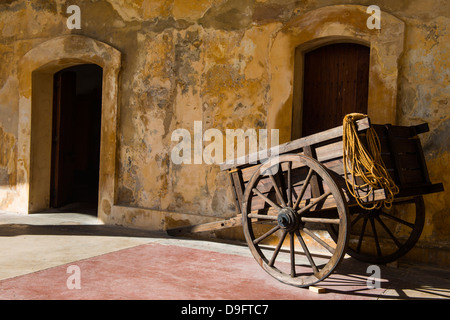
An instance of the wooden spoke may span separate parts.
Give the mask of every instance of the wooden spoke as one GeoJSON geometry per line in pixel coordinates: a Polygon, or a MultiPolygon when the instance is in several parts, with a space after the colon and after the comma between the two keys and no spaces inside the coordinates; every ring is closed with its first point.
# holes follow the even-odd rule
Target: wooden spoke
{"type": "Polygon", "coordinates": [[[370,222],[372,227],[372,230],[375,242],[377,253],[378,256],[381,256],[381,250],[379,241],[376,229],[375,222],[373,218],[370,218],[370,222]]]}
{"type": "Polygon", "coordinates": [[[282,206],[282,207],[286,207],[286,204],[281,193],[280,189],[277,184],[273,175],[269,175],[271,181],[275,190],[277,196],[282,206]]]}
{"type": "Polygon", "coordinates": [[[296,211],[306,190],[307,186],[309,183],[313,173],[313,169],[310,169],[302,187],[302,188],[294,205],[293,209],[296,211]]]}
{"type": "Polygon", "coordinates": [[[362,217],[361,213],[360,215],[359,213],[356,218],[351,222],[350,227],[351,228],[353,228],[356,224],[362,217]]]}
{"type": "Polygon", "coordinates": [[[295,254],[294,233],[291,232],[290,235],[290,253],[291,271],[291,277],[295,277],[296,272],[295,271],[295,254]]]}
{"type": "Polygon", "coordinates": [[[272,215],[256,214],[248,214],[248,218],[253,218],[265,220],[277,220],[277,216],[276,215],[272,215]]]}
{"type": "Polygon", "coordinates": [[[329,244],[324,241],[310,230],[306,228],[303,228],[303,231],[307,234],[313,239],[321,245],[326,249],[332,254],[335,252],[335,249],[329,245],[329,244]]]}
{"type": "Polygon", "coordinates": [[[368,218],[366,217],[364,217],[363,225],[361,231],[360,236],[358,242],[357,249],[356,247],[356,252],[360,252],[361,247],[363,238],[365,233],[365,230],[368,218]]]}
{"type": "Polygon", "coordinates": [[[312,257],[310,253],[308,248],[307,248],[306,244],[301,236],[299,231],[297,230],[295,233],[297,237],[310,264],[312,268],[315,275],[319,273],[317,266],[316,266],[312,257]]]}
{"type": "Polygon", "coordinates": [[[316,200],[312,202],[297,212],[297,214],[301,215],[304,211],[305,212],[314,206],[323,201],[330,195],[331,195],[331,192],[328,192],[326,193],[315,199],[316,200]]]}
{"type": "Polygon", "coordinates": [[[285,230],[283,230],[283,233],[281,238],[277,246],[274,251],[271,259],[270,260],[268,265],[271,267],[273,267],[274,264],[277,256],[281,248],[285,238],[287,234],[287,231],[285,230]]]}
{"type": "Polygon", "coordinates": [[[252,191],[255,193],[270,205],[274,208],[278,210],[279,210],[282,208],[276,204],[271,200],[261,193],[257,188],[253,188],[252,191]]]}
{"type": "Polygon", "coordinates": [[[394,242],[399,249],[402,245],[398,240],[393,234],[390,230],[378,216],[375,217],[375,218],[394,242]]]}
{"type": "Polygon", "coordinates": [[[391,215],[381,210],[380,215],[382,215],[397,222],[402,224],[411,228],[414,228],[414,224],[408,222],[397,217],[391,215]]]}
{"type": "Polygon", "coordinates": [[[291,175],[292,167],[292,162],[288,162],[288,168],[287,172],[288,176],[287,181],[288,179],[288,191],[287,195],[288,201],[287,206],[292,207],[292,173],[291,175]]]}
{"type": "Polygon", "coordinates": [[[253,243],[256,244],[260,243],[260,242],[268,237],[280,229],[280,226],[278,225],[276,226],[258,238],[253,240],[253,243]]]}
{"type": "Polygon", "coordinates": [[[283,168],[280,163],[279,168],[279,170],[274,176],[276,182],[279,186],[279,190],[281,191],[282,197],[282,198],[287,205],[288,200],[287,189],[287,184],[286,186],[287,180],[283,171],[283,168]]]}
{"type": "Polygon", "coordinates": [[[302,217],[299,219],[303,222],[323,223],[328,224],[335,224],[339,225],[340,223],[340,219],[321,218],[306,217],[302,217]]]}

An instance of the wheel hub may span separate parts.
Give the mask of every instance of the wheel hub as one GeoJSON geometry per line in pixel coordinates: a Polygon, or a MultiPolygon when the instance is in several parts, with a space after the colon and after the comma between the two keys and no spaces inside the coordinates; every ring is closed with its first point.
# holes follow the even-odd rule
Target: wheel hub
{"type": "Polygon", "coordinates": [[[299,220],[296,213],[295,212],[292,208],[284,208],[279,211],[279,213],[277,219],[278,224],[280,227],[289,231],[295,230],[299,225],[299,220]]]}

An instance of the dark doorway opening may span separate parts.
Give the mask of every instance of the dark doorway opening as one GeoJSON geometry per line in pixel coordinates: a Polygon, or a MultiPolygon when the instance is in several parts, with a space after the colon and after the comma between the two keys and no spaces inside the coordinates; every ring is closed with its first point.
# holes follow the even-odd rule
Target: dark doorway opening
{"type": "Polygon", "coordinates": [[[54,75],[54,90],[52,132],[52,169],[50,197],[50,206],[54,208],[75,207],[88,213],[97,214],[98,197],[101,122],[102,68],[93,64],[83,64],[61,70],[54,75]]]}
{"type": "Polygon", "coordinates": [[[302,137],[342,125],[343,117],[347,114],[354,112],[367,114],[369,69],[370,59],[370,48],[363,45],[352,43],[337,43],[320,47],[304,54],[304,63],[303,93],[302,114],[302,137]]]}

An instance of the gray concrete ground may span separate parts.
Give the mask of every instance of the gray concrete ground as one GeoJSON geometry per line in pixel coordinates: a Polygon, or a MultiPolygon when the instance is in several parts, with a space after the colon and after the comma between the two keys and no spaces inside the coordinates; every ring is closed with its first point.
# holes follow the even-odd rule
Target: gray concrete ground
{"type": "MultiPolygon", "coordinates": [[[[69,212],[61,213],[46,213],[23,215],[0,212],[0,290],[3,281],[9,280],[70,263],[132,248],[147,244],[174,246],[203,250],[203,251],[245,257],[251,257],[250,251],[243,245],[186,238],[177,238],[168,236],[165,232],[154,232],[115,226],[103,225],[92,215],[69,212]]],[[[450,299],[450,272],[445,270],[414,266],[401,265],[396,267],[381,266],[381,275],[384,289],[367,294],[359,294],[359,289],[351,286],[341,290],[337,285],[332,290],[339,294],[328,298],[332,299],[340,299],[348,297],[352,299],[366,298],[377,299],[450,299]]],[[[351,283],[350,277],[363,284],[369,275],[366,273],[368,265],[347,257],[336,270],[337,278],[341,275],[346,275],[346,283],[351,283]]],[[[208,259],[205,259],[204,268],[208,269],[208,259]]],[[[308,291],[308,299],[315,299],[308,291]]],[[[329,280],[328,285],[335,280],[329,280]]],[[[249,259],[250,263],[257,263],[249,259]]]]}

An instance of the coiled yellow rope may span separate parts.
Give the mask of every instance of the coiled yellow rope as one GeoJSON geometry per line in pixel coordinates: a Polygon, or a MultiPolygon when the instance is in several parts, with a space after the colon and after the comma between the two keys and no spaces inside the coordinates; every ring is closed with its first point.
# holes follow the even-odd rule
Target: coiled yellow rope
{"type": "Polygon", "coordinates": [[[356,200],[359,206],[367,210],[377,209],[383,206],[390,209],[395,195],[399,190],[390,176],[385,166],[381,157],[381,147],[379,139],[374,129],[371,126],[367,131],[366,135],[367,143],[367,150],[359,138],[355,122],[360,119],[367,117],[367,115],[356,113],[352,113],[345,116],[343,122],[343,153],[344,175],[348,190],[356,200]],[[368,204],[364,204],[364,200],[370,197],[376,189],[382,188],[385,190],[386,198],[385,200],[368,204]]]}

